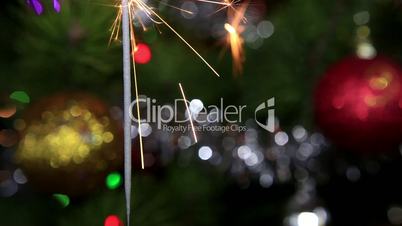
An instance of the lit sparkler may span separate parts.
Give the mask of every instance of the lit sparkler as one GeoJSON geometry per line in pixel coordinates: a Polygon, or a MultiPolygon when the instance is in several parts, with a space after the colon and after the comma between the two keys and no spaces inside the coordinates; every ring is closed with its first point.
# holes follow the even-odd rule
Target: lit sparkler
{"type": "MultiPolygon", "coordinates": [[[[125,104],[124,109],[125,115],[124,119],[125,129],[125,185],[126,197],[127,219],[127,225],[129,225],[130,216],[131,184],[131,122],[128,116],[131,98],[131,81],[130,64],[133,63],[135,96],[137,101],[136,106],[137,115],[142,168],[144,168],[144,159],[141,124],[141,118],[139,106],[139,101],[138,84],[134,58],[134,54],[130,54],[130,50],[136,50],[136,37],[133,22],[138,22],[141,26],[143,30],[147,29],[143,20],[139,13],[145,14],[150,20],[157,25],[164,25],[180,39],[205,65],[209,67],[212,72],[219,77],[218,73],[179,33],[163,18],[151,7],[143,0],[122,0],[122,3],[115,6],[119,9],[111,30],[111,40],[117,40],[121,29],[123,34],[124,62],[124,96],[125,104]]],[[[196,0],[199,2],[214,4],[221,6],[216,12],[226,9],[228,9],[228,22],[224,27],[228,32],[228,36],[226,37],[227,43],[230,46],[233,60],[233,68],[236,75],[243,70],[244,54],[243,46],[244,42],[241,35],[244,30],[243,24],[246,20],[244,16],[248,4],[244,4],[238,10],[234,6],[239,0],[225,0],[221,1],[203,0],[196,0]]],[[[192,130],[195,142],[197,143],[197,138],[194,127],[192,117],[186,104],[186,108],[189,115],[192,130]]],[[[179,83],[180,91],[185,100],[185,94],[182,85],[179,83]]],[[[192,14],[191,11],[181,9],[175,6],[174,8],[186,13],[192,14]]]]}
{"type": "MultiPolygon", "coordinates": [[[[129,116],[131,101],[131,62],[133,66],[134,76],[134,85],[136,101],[136,109],[138,124],[139,138],[142,168],[144,169],[144,157],[142,136],[141,123],[141,116],[139,106],[139,100],[138,83],[134,58],[134,54],[130,54],[130,50],[135,51],[137,49],[135,31],[133,23],[135,21],[139,23],[144,31],[146,27],[142,18],[138,13],[140,12],[146,15],[151,21],[157,25],[164,25],[176,35],[204,64],[208,66],[213,73],[219,77],[218,73],[182,36],[151,7],[147,5],[145,1],[141,0],[122,0],[115,6],[119,9],[116,18],[113,23],[111,31],[111,40],[118,40],[121,29],[123,35],[122,39],[123,43],[123,65],[124,71],[123,75],[124,89],[124,134],[125,146],[124,153],[125,189],[127,224],[129,226],[130,222],[131,194],[131,120],[129,116]]],[[[209,3],[213,3],[227,7],[231,5],[228,3],[217,2],[206,0],[199,0],[209,3]]],[[[195,132],[191,114],[189,114],[191,126],[196,143],[197,141],[197,137],[195,132]]],[[[185,95],[181,84],[179,83],[180,90],[183,97],[185,100],[185,95]]],[[[174,8],[186,13],[192,13],[192,12],[175,7],[174,8]]],[[[186,108],[189,113],[188,107],[186,103],[186,108]]]]}

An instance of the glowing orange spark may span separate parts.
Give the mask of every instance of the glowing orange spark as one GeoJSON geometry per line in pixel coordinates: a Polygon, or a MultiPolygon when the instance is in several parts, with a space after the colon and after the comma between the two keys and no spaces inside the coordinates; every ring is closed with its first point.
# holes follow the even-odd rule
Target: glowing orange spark
{"type": "Polygon", "coordinates": [[[227,32],[227,36],[225,38],[226,43],[231,50],[231,52],[233,63],[233,71],[235,75],[240,74],[243,70],[243,64],[245,60],[244,51],[244,40],[241,35],[244,32],[245,28],[243,24],[246,20],[245,17],[245,13],[249,3],[245,3],[237,10],[232,7],[229,8],[228,13],[228,23],[224,23],[224,27],[227,32]]]}

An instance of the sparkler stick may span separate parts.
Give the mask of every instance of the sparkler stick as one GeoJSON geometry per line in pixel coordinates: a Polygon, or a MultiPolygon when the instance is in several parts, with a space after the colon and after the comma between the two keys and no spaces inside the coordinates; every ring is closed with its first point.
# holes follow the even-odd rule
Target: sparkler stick
{"type": "Polygon", "coordinates": [[[124,162],[125,194],[126,212],[126,216],[127,226],[131,225],[130,224],[131,202],[131,174],[132,166],[131,159],[132,161],[131,152],[131,119],[129,114],[130,110],[131,100],[131,69],[130,38],[130,33],[129,16],[127,0],[122,0],[122,29],[123,51],[123,70],[124,104],[124,162]]]}

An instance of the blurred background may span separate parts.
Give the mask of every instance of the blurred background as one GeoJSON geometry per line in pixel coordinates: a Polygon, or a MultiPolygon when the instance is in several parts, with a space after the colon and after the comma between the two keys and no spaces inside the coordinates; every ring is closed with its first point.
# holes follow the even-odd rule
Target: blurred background
{"type": "MultiPolygon", "coordinates": [[[[157,104],[174,104],[174,99],[181,98],[177,83],[182,82],[188,99],[205,106],[219,104],[222,97],[225,105],[248,105],[240,125],[248,128],[243,132],[199,132],[199,143],[194,144],[190,133],[159,131],[154,124],[143,123],[146,170],[140,170],[137,127],[133,123],[133,225],[149,226],[212,225],[286,225],[290,226],[355,225],[381,226],[402,224],[402,75],[402,4],[400,0],[349,1],[253,0],[249,2],[236,2],[235,6],[240,8],[247,4],[244,23],[238,33],[244,48],[244,67],[241,72],[234,70],[225,24],[229,22],[225,10],[218,11],[220,6],[192,0],[151,0],[146,3],[153,7],[208,60],[222,76],[218,79],[166,26],[154,24],[146,15],[139,16],[147,27],[145,32],[135,20],[139,45],[136,56],[140,94],[157,100],[157,104]],[[254,120],[254,108],[273,96],[275,100],[276,129],[273,134],[259,127],[254,120]],[[194,14],[182,12],[173,7],[189,10],[194,14]]],[[[121,44],[118,40],[109,43],[112,25],[117,13],[114,2],[99,0],[61,0],[61,13],[54,12],[51,0],[42,0],[44,10],[41,16],[35,14],[33,5],[36,1],[3,0],[1,9],[0,61],[0,226],[124,225],[124,211],[122,121],[122,57],[121,44]]],[[[267,120],[267,114],[256,115],[259,121],[267,120]]],[[[215,123],[224,126],[226,122],[215,123]]]]}

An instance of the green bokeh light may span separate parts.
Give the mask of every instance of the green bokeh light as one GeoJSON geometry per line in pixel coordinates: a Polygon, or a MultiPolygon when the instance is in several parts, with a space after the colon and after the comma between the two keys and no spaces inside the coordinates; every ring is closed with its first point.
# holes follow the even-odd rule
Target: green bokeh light
{"type": "Polygon", "coordinates": [[[26,92],[22,91],[17,91],[13,92],[10,96],[10,98],[17,101],[25,104],[30,103],[30,98],[28,94],[26,92]]]}
{"type": "Polygon", "coordinates": [[[109,189],[113,189],[112,190],[117,188],[121,185],[122,181],[122,177],[121,177],[120,173],[116,172],[113,172],[109,174],[106,179],[106,185],[109,189]]]}
{"type": "Polygon", "coordinates": [[[67,207],[70,203],[70,199],[67,195],[61,194],[53,194],[53,196],[55,199],[56,200],[60,203],[63,208],[67,207]]]}

